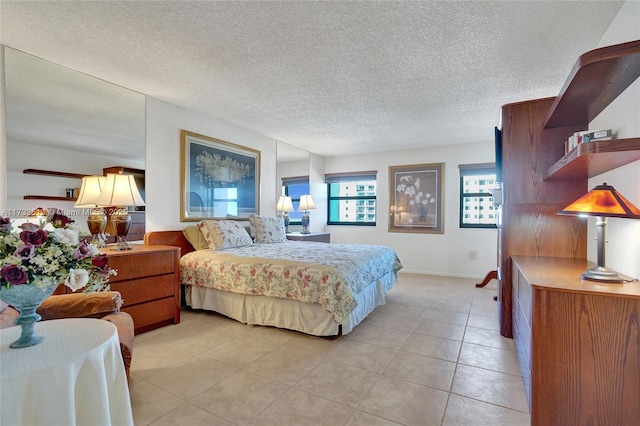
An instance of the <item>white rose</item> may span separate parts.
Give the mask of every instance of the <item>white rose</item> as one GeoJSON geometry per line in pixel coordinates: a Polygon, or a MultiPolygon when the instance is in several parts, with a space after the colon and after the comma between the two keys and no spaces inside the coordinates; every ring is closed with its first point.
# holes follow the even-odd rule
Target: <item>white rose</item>
{"type": "Polygon", "coordinates": [[[90,257],[94,257],[101,254],[99,249],[92,243],[89,243],[88,246],[90,250],[90,257]]]}
{"type": "Polygon", "coordinates": [[[71,229],[59,228],[55,228],[54,231],[54,236],[60,243],[64,244],[77,245],[79,241],[78,238],[78,231],[71,229]]]}
{"type": "Polygon", "coordinates": [[[67,277],[64,282],[65,285],[74,291],[84,287],[88,283],[89,279],[89,274],[87,270],[81,269],[70,269],[69,275],[67,277]]]}

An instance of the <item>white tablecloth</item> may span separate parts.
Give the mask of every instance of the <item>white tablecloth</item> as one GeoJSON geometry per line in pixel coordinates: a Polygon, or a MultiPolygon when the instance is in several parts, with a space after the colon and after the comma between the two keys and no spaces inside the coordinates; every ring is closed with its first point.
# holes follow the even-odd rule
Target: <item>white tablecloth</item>
{"type": "Polygon", "coordinates": [[[35,326],[36,335],[46,338],[43,343],[28,348],[12,349],[8,345],[19,337],[20,326],[0,330],[0,426],[23,425],[133,425],[129,391],[120,350],[116,327],[109,322],[97,319],[64,319],[38,322],[35,326]]]}

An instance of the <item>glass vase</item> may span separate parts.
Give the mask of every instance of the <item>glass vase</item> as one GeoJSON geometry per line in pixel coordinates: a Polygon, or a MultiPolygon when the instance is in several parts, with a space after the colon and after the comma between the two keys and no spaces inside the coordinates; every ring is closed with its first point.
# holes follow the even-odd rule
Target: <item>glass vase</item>
{"type": "Polygon", "coordinates": [[[49,286],[42,288],[28,284],[13,285],[8,288],[5,286],[0,286],[0,299],[4,301],[16,309],[20,314],[18,318],[13,322],[21,327],[21,334],[19,339],[10,344],[10,348],[23,348],[36,345],[44,341],[43,337],[35,335],[34,327],[36,322],[40,320],[41,316],[35,312],[36,310],[44,300],[54,292],[56,286],[49,286]]]}

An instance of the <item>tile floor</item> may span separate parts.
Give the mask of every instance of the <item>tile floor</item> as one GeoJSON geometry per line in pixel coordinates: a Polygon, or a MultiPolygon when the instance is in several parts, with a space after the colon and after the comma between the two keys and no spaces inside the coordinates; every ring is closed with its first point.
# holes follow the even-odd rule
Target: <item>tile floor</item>
{"type": "Polygon", "coordinates": [[[130,386],[135,425],[278,425],[488,425],[529,425],[530,418],[512,340],[501,337],[498,330],[495,280],[483,289],[475,289],[475,280],[402,274],[399,281],[389,293],[387,304],[379,307],[351,333],[336,339],[319,338],[276,328],[245,325],[213,313],[183,310],[181,323],[136,336],[130,386]]]}

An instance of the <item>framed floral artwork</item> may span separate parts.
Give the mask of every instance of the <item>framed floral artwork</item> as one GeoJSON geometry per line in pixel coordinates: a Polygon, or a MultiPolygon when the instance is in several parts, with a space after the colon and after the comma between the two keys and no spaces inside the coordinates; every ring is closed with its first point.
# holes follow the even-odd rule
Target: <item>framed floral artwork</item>
{"type": "Polygon", "coordinates": [[[389,200],[389,232],[429,233],[444,234],[443,196],[444,163],[425,164],[394,166],[389,166],[389,187],[390,193],[389,200]]]}
{"type": "Polygon", "coordinates": [[[181,130],[181,221],[199,221],[205,219],[228,218],[248,218],[250,214],[259,214],[260,162],[260,151],[184,130],[181,130]]]}

